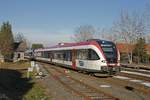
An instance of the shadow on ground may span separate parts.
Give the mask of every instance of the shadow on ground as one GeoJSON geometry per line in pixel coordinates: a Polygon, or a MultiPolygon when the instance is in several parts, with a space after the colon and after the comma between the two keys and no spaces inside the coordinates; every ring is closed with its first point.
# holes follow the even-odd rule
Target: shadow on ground
{"type": "Polygon", "coordinates": [[[24,78],[22,77],[22,73],[20,73],[20,72],[16,70],[4,69],[0,69],[0,100],[22,100],[24,95],[31,89],[34,83],[29,80],[30,79],[24,78]]]}

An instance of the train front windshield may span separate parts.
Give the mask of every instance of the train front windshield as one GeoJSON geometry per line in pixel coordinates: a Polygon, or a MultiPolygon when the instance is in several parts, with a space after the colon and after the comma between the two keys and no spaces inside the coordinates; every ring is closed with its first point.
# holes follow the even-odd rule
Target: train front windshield
{"type": "Polygon", "coordinates": [[[106,59],[108,62],[109,63],[117,63],[117,50],[115,44],[111,42],[106,41],[102,41],[100,44],[105,55],[106,59]]]}

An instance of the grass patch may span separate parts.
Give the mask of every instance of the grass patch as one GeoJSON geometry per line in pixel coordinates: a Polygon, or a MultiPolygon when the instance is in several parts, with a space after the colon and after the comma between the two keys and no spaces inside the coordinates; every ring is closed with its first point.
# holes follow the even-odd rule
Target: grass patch
{"type": "Polygon", "coordinates": [[[50,100],[50,97],[45,95],[45,92],[44,88],[40,88],[42,87],[38,84],[34,84],[32,88],[23,98],[23,100],[50,100]]]}

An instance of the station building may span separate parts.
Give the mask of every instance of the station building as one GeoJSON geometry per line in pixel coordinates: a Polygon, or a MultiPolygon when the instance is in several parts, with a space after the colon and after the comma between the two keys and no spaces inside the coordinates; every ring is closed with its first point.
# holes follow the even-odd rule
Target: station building
{"type": "MultiPolygon", "coordinates": [[[[21,60],[25,60],[24,57],[24,52],[25,52],[27,47],[26,46],[25,42],[20,42],[22,43],[16,42],[14,44],[14,50],[13,59],[11,59],[11,61],[16,62],[21,60]]],[[[1,53],[1,50],[0,52],[0,62],[4,62],[4,57],[1,53]]]]}

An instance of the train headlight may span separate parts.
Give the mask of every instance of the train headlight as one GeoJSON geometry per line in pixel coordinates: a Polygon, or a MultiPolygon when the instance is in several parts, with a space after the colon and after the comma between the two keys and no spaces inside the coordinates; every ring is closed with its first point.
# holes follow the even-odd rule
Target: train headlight
{"type": "Polygon", "coordinates": [[[106,60],[102,60],[101,62],[106,63],[106,60]]]}

